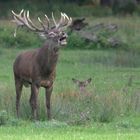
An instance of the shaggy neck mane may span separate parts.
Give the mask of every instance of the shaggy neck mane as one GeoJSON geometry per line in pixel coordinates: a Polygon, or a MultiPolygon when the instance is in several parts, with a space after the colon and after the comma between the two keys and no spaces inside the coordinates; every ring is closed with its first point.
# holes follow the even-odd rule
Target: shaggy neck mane
{"type": "Polygon", "coordinates": [[[40,48],[37,59],[40,66],[40,70],[42,74],[42,76],[46,76],[50,74],[51,72],[55,71],[56,63],[57,65],[58,55],[58,51],[59,51],[57,46],[54,46],[54,43],[50,41],[48,44],[48,41],[47,41],[42,48],[40,48]]]}

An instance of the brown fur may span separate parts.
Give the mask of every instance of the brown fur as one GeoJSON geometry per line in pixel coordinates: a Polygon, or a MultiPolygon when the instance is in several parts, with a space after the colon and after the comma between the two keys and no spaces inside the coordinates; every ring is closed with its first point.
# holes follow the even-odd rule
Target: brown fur
{"type": "Polygon", "coordinates": [[[17,116],[19,116],[19,108],[21,93],[23,85],[27,86],[31,84],[31,91],[30,104],[32,109],[32,113],[35,120],[38,116],[37,109],[38,104],[37,100],[40,87],[44,87],[46,91],[46,101],[47,115],[49,120],[51,118],[50,107],[50,100],[53,87],[53,84],[55,76],[55,69],[58,57],[58,52],[60,47],[66,45],[67,43],[66,39],[68,37],[64,30],[66,27],[70,26],[72,22],[72,18],[67,16],[65,13],[61,13],[61,17],[58,23],[57,24],[53,14],[52,12],[52,19],[54,23],[52,27],[50,25],[50,21],[47,16],[48,15],[45,15],[46,21],[46,25],[38,16],[38,20],[42,27],[38,27],[34,25],[34,24],[31,20],[29,15],[29,11],[22,9],[19,14],[16,14],[12,9],[12,13],[14,17],[13,21],[17,24],[17,28],[15,30],[14,37],[16,37],[16,32],[18,27],[22,27],[23,26],[32,31],[39,34],[43,39],[46,39],[46,42],[42,48],[31,51],[25,52],[19,55],[16,59],[13,67],[15,80],[16,94],[16,106],[17,116]]]}
{"type": "Polygon", "coordinates": [[[44,87],[46,91],[46,100],[47,116],[49,120],[51,118],[50,109],[50,101],[51,93],[53,88],[53,84],[55,76],[55,69],[58,57],[58,48],[52,46],[55,45],[48,42],[46,42],[44,46],[42,48],[36,49],[32,51],[28,51],[20,54],[16,59],[13,66],[15,80],[16,92],[16,106],[17,116],[19,116],[19,108],[21,93],[23,85],[27,86],[30,85],[31,85],[31,89],[30,106],[31,104],[33,118],[36,119],[38,115],[37,110],[37,102],[38,92],[40,87],[44,87]]]}

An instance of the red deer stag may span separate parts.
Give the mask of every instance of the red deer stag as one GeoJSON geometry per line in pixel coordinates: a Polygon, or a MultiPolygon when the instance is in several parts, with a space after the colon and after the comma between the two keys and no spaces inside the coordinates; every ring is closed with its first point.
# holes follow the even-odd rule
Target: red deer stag
{"type": "MultiPolygon", "coordinates": [[[[19,116],[19,109],[21,93],[23,85],[26,86],[31,85],[31,94],[29,102],[30,102],[31,107],[32,111],[32,115],[34,119],[37,119],[38,115],[37,108],[38,104],[37,102],[39,90],[40,86],[45,88],[46,100],[46,107],[47,115],[48,119],[52,119],[51,118],[50,100],[53,87],[53,84],[55,76],[55,70],[58,58],[58,53],[60,46],[63,46],[67,44],[67,35],[64,31],[64,28],[69,27],[72,21],[72,18],[69,18],[65,13],[61,13],[61,17],[58,23],[56,21],[52,12],[52,19],[54,23],[54,27],[50,27],[50,21],[46,14],[45,17],[46,21],[46,25],[38,16],[38,20],[41,26],[37,27],[31,20],[29,15],[29,11],[20,10],[22,11],[18,14],[16,14],[13,10],[12,13],[14,17],[14,21],[17,25],[17,27],[22,26],[24,26],[30,30],[37,33],[42,36],[46,38],[46,41],[42,47],[34,50],[21,53],[16,59],[13,66],[14,76],[15,80],[16,94],[16,110],[18,118],[19,116]]],[[[14,35],[15,37],[16,35],[16,29],[14,35]]]]}

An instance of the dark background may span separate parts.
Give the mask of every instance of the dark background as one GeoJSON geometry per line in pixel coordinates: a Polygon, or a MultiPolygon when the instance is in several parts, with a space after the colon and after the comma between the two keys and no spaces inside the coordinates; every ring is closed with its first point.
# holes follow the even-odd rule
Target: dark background
{"type": "Polygon", "coordinates": [[[135,14],[139,15],[140,13],[139,2],[140,0],[0,0],[0,18],[9,18],[11,15],[11,10],[16,10],[18,11],[22,9],[30,10],[33,13],[37,13],[35,14],[37,15],[33,14],[34,15],[37,16],[45,12],[46,13],[49,15],[52,11],[57,13],[60,11],[66,12],[68,14],[72,16],[97,16],[97,17],[101,16],[105,16],[123,14],[123,15],[130,14],[135,14]]]}

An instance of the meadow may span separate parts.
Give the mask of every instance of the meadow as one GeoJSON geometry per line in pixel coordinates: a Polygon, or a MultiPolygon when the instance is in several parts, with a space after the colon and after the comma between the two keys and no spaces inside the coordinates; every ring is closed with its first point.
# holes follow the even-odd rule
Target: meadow
{"type": "Polygon", "coordinates": [[[17,40],[12,41],[12,33],[13,29],[10,24],[5,21],[1,21],[1,29],[4,33],[0,40],[1,43],[0,48],[0,121],[0,139],[47,139],[93,139],[93,138],[98,140],[103,139],[117,139],[121,140],[126,139],[136,140],[139,139],[140,125],[140,67],[139,36],[140,30],[139,26],[140,21],[137,17],[115,18],[109,17],[111,18],[89,18],[90,24],[91,25],[101,22],[109,23],[112,22],[119,25],[120,29],[117,34],[121,38],[128,48],[120,48],[116,49],[112,48],[92,48],[94,49],[79,48],[73,49],[76,45],[79,47],[78,43],[82,45],[92,46],[89,44],[83,43],[81,39],[77,41],[75,38],[70,37],[68,49],[66,48],[60,51],[60,55],[57,67],[57,73],[52,96],[52,110],[53,120],[49,122],[45,119],[44,92],[43,88],[40,90],[39,99],[39,111],[40,117],[39,121],[33,122],[30,119],[31,115],[29,103],[30,89],[24,87],[21,100],[21,107],[20,111],[21,115],[20,120],[16,119],[15,112],[15,96],[14,81],[12,69],[12,65],[16,57],[20,52],[35,48],[41,43],[37,37],[33,38],[23,39],[26,33],[19,33],[21,41],[17,42],[17,40]],[[72,78],[76,78],[80,80],[84,80],[91,77],[92,78],[92,82],[87,88],[88,93],[81,95],[76,85],[72,82],[72,78]],[[25,49],[23,42],[25,42],[25,49]],[[13,45],[11,48],[9,44],[13,45]],[[7,23],[4,26],[3,23],[7,23]],[[28,42],[30,43],[28,48],[28,42]],[[37,42],[34,47],[32,47],[37,42]],[[20,43],[22,44],[20,48],[20,43]],[[5,42],[1,40],[5,40],[5,42]]]}

